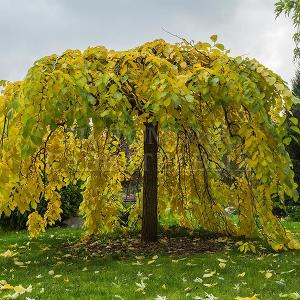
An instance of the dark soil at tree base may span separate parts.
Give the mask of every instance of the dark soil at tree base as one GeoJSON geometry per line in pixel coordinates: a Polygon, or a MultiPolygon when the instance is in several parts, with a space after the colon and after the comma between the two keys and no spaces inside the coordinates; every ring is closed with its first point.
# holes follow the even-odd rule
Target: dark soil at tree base
{"type": "Polygon", "coordinates": [[[234,243],[227,238],[221,237],[214,239],[209,239],[198,237],[179,237],[167,238],[165,237],[160,239],[156,242],[146,244],[141,242],[140,238],[123,238],[104,242],[100,240],[95,241],[87,240],[76,244],[70,245],[74,250],[74,252],[79,252],[84,251],[96,256],[115,255],[121,258],[124,257],[140,256],[142,255],[149,256],[162,253],[172,255],[189,255],[197,253],[214,252],[222,251],[229,244],[234,243]]]}

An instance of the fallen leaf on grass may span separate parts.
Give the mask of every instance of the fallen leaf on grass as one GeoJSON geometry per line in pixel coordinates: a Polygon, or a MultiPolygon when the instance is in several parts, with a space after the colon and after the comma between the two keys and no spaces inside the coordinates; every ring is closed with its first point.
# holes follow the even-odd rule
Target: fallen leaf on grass
{"type": "Polygon", "coordinates": [[[31,293],[32,291],[32,285],[30,285],[26,288],[25,289],[22,285],[18,285],[18,286],[13,287],[13,289],[15,292],[14,294],[10,295],[10,299],[16,299],[21,295],[27,292],[27,293],[31,293]]]}
{"type": "Polygon", "coordinates": [[[222,262],[220,262],[219,265],[220,268],[223,269],[226,267],[226,264],[222,262]]]}
{"type": "Polygon", "coordinates": [[[278,283],[276,284],[282,285],[286,285],[285,280],[283,279],[281,279],[274,282],[278,283]]]}
{"type": "Polygon", "coordinates": [[[300,299],[300,294],[298,292],[294,292],[294,293],[285,294],[281,293],[279,295],[280,298],[297,299],[300,299]]]}
{"type": "Polygon", "coordinates": [[[144,264],[139,261],[136,262],[133,262],[132,265],[136,265],[140,266],[144,264]]]}
{"type": "Polygon", "coordinates": [[[144,259],[144,256],[136,256],[134,257],[138,260],[140,260],[144,259]]]}
{"type": "Polygon", "coordinates": [[[290,269],[292,270],[286,271],[281,272],[281,274],[287,274],[295,271],[295,269],[290,269]]]}
{"type": "Polygon", "coordinates": [[[2,285],[0,285],[0,290],[10,290],[15,288],[11,285],[7,283],[6,283],[2,285]]]}
{"type": "Polygon", "coordinates": [[[47,246],[45,247],[41,247],[41,251],[45,252],[43,251],[49,251],[51,249],[47,246]]]}
{"type": "Polygon", "coordinates": [[[185,266],[197,266],[197,264],[194,264],[189,262],[185,264],[187,265],[185,266]]]}
{"type": "Polygon", "coordinates": [[[14,260],[14,264],[21,267],[24,267],[24,263],[20,261],[16,260],[14,260]]]}
{"type": "Polygon", "coordinates": [[[203,277],[204,278],[208,278],[213,276],[216,272],[217,271],[212,271],[212,272],[204,274],[203,277]]]}
{"type": "Polygon", "coordinates": [[[255,294],[255,295],[248,297],[242,297],[238,296],[234,299],[239,300],[259,300],[258,295],[259,297],[259,294],[255,294]]]}
{"type": "Polygon", "coordinates": [[[13,257],[17,255],[18,255],[18,253],[10,250],[8,250],[5,252],[0,254],[0,256],[8,258],[9,257],[13,257]]]}
{"type": "Polygon", "coordinates": [[[266,272],[265,275],[266,279],[268,279],[272,277],[274,275],[270,272],[266,272]]]}
{"type": "Polygon", "coordinates": [[[246,273],[244,272],[241,273],[236,276],[240,277],[244,277],[246,273]]]}
{"type": "Polygon", "coordinates": [[[21,285],[16,286],[14,287],[14,291],[19,294],[24,294],[26,292],[31,293],[32,291],[32,285],[30,285],[26,288],[25,288],[21,285]]]}
{"type": "Polygon", "coordinates": [[[157,295],[155,299],[154,297],[154,300],[167,300],[167,298],[168,297],[164,296],[157,295]]]}
{"type": "Polygon", "coordinates": [[[135,283],[138,287],[139,288],[135,291],[139,291],[143,293],[144,294],[145,294],[146,282],[145,284],[143,280],[142,279],[140,283],[137,282],[135,283]]]}
{"type": "Polygon", "coordinates": [[[216,283],[209,284],[207,283],[202,284],[206,287],[210,287],[208,288],[216,286],[218,284],[216,283]]]}

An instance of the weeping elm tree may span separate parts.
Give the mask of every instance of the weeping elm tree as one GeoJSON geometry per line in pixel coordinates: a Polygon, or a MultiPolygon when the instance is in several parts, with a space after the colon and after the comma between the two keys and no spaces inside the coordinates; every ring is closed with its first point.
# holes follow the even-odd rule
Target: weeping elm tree
{"type": "Polygon", "coordinates": [[[84,199],[80,208],[87,234],[112,232],[122,227],[119,214],[123,199],[123,183],[129,180],[138,169],[143,176],[143,187],[137,190],[137,203],[130,211],[129,226],[141,227],[143,242],[156,241],[158,216],[172,215],[180,225],[190,228],[201,226],[211,231],[223,234],[248,237],[262,235],[274,249],[300,248],[298,243],[272,213],[273,197],[277,197],[283,202],[286,196],[297,198],[296,186],[289,156],[284,146],[290,142],[286,117],[282,112],[291,110],[292,104],[297,102],[280,77],[253,59],[234,57],[212,35],[211,42],[191,44],[185,41],[174,45],[161,40],[156,40],[127,51],[114,51],[101,47],[89,48],[82,52],[78,50],[68,50],[61,55],[53,55],[45,57],[35,63],[23,81],[13,82],[4,82],[0,102],[1,120],[0,195],[0,212],[8,215],[17,208],[21,213],[32,210],[27,223],[30,235],[34,237],[61,218],[61,203],[59,191],[62,186],[80,180],[85,182],[84,199]],[[47,200],[47,211],[42,215],[35,210],[42,197],[47,200]],[[238,222],[234,223],[225,210],[230,206],[236,207],[238,222]]]}

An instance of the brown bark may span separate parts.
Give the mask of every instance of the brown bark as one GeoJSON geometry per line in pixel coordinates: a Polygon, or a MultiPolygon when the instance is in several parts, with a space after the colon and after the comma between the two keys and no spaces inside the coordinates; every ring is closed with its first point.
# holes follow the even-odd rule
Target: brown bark
{"type": "Polygon", "coordinates": [[[151,123],[145,123],[144,142],[144,167],[143,190],[143,209],[142,232],[142,241],[146,243],[149,242],[153,242],[157,240],[158,220],[157,203],[158,175],[157,177],[158,167],[158,126],[151,123]]]}

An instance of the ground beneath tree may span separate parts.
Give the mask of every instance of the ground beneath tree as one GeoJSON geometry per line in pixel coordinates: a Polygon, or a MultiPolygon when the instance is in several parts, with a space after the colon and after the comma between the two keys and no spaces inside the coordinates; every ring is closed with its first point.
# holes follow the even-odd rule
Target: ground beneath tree
{"type": "Polygon", "coordinates": [[[149,256],[160,253],[171,255],[189,255],[199,253],[216,252],[224,250],[227,247],[234,242],[226,237],[222,237],[210,238],[194,236],[185,236],[183,237],[164,237],[155,242],[147,244],[142,243],[139,238],[127,238],[123,237],[119,239],[107,240],[108,241],[98,240],[87,240],[76,244],[70,245],[75,251],[84,251],[96,256],[114,255],[121,257],[128,257],[144,255],[149,256]]]}

